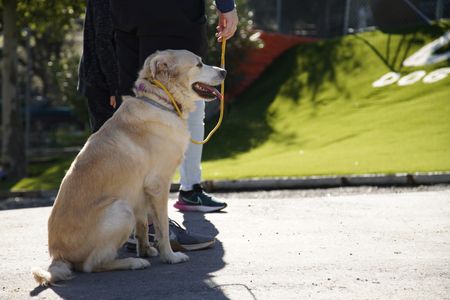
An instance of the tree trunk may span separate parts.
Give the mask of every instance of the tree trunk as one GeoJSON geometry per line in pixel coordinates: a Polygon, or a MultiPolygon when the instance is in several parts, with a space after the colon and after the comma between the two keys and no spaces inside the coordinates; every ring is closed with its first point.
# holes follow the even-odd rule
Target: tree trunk
{"type": "Polygon", "coordinates": [[[3,50],[2,81],[2,163],[3,167],[7,173],[8,179],[19,179],[24,177],[26,172],[26,159],[24,145],[24,135],[23,126],[22,107],[17,88],[17,73],[18,64],[17,49],[18,39],[17,16],[16,10],[17,6],[17,0],[3,0],[3,22],[4,44],[3,50]]]}

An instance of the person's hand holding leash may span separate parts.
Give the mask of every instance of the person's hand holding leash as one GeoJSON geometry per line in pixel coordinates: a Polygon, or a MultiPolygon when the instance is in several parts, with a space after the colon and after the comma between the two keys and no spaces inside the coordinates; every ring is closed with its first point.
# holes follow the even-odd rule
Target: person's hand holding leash
{"type": "Polygon", "coordinates": [[[216,36],[218,41],[220,42],[224,39],[226,40],[232,37],[235,33],[237,29],[238,21],[238,17],[236,9],[232,9],[234,10],[224,13],[218,11],[219,17],[219,22],[217,28],[216,26],[217,31],[216,36]]]}

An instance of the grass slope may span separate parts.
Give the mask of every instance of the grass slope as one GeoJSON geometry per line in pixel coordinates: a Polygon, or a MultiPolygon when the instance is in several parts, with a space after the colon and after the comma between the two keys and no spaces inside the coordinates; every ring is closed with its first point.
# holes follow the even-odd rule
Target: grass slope
{"type": "Polygon", "coordinates": [[[447,62],[425,68],[402,68],[402,61],[428,42],[442,35],[450,27],[443,24],[422,28],[416,28],[398,33],[371,32],[313,44],[303,45],[289,51],[276,61],[265,73],[241,98],[228,108],[228,114],[225,122],[215,138],[205,148],[204,178],[231,178],[376,173],[450,171],[450,77],[433,84],[418,83],[403,87],[396,85],[380,88],[373,88],[372,83],[387,72],[394,71],[406,74],[419,69],[428,71],[449,66],[447,62]]]}
{"type": "MultiPolygon", "coordinates": [[[[393,85],[379,89],[372,88],[372,82],[391,70],[407,74],[417,69],[401,67],[402,61],[428,42],[440,36],[449,29],[448,25],[443,24],[395,33],[370,32],[312,44],[302,45],[290,50],[277,60],[253,86],[227,109],[223,125],[204,149],[203,179],[226,179],[260,177],[374,173],[450,171],[450,77],[433,84],[418,83],[404,87],[393,85]]],[[[13,186],[13,190],[56,189],[71,161],[71,157],[43,166],[33,168],[33,176],[23,180],[13,186]]],[[[426,68],[420,68],[428,71],[448,66],[448,62],[426,68]]]]}

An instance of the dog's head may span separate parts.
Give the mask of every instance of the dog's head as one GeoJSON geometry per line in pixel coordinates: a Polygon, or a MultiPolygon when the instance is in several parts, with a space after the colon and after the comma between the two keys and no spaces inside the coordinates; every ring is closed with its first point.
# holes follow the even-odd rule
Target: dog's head
{"type": "Polygon", "coordinates": [[[223,96],[220,93],[214,86],[220,85],[225,78],[226,74],[226,70],[216,67],[207,65],[203,63],[200,57],[187,50],[166,50],[162,51],[158,51],[147,58],[141,71],[136,85],[142,84],[144,79],[148,83],[155,79],[163,83],[181,105],[191,111],[194,109],[193,101],[200,100],[210,101],[223,96]]]}

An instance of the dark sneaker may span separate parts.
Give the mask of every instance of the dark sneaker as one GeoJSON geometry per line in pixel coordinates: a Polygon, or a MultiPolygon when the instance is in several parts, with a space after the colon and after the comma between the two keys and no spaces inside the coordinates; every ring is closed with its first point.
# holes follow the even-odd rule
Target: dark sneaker
{"type": "Polygon", "coordinates": [[[228,204],[218,201],[213,197],[204,192],[199,183],[193,186],[193,191],[180,191],[178,198],[178,200],[174,205],[174,207],[182,211],[191,211],[208,212],[212,212],[219,211],[225,208],[228,204]]]}
{"type": "MultiPolygon", "coordinates": [[[[191,251],[204,249],[212,246],[215,242],[215,238],[193,233],[188,232],[183,228],[176,222],[169,219],[169,238],[172,250],[175,251],[191,251]]],[[[127,243],[127,249],[130,251],[136,251],[137,240],[134,236],[130,236],[127,243]]],[[[152,223],[149,227],[149,240],[150,244],[155,244],[155,229],[152,223]]]]}

